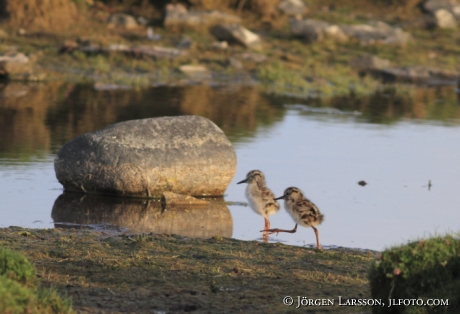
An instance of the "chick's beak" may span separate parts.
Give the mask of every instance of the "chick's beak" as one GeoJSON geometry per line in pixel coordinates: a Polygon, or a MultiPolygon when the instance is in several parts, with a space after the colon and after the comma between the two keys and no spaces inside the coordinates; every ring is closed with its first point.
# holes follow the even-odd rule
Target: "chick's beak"
{"type": "Polygon", "coordinates": [[[246,180],[243,180],[239,182],[236,183],[238,184],[245,183],[249,180],[248,179],[244,179],[246,180]]]}
{"type": "Polygon", "coordinates": [[[277,198],[274,199],[276,200],[283,199],[284,198],[284,194],[283,196],[281,196],[277,198]]]}

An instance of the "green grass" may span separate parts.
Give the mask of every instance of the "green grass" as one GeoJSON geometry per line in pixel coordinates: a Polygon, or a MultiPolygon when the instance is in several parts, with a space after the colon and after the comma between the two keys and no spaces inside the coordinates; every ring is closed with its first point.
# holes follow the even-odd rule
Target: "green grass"
{"type": "Polygon", "coordinates": [[[374,308],[373,313],[457,313],[460,309],[460,239],[449,235],[444,237],[436,237],[385,250],[373,264],[369,273],[372,297],[384,299],[440,299],[449,300],[449,307],[428,307],[407,306],[374,308]]]}
{"type": "MultiPolygon", "coordinates": [[[[0,247],[0,313],[9,313],[13,314],[20,313],[72,313],[70,302],[67,298],[62,298],[52,289],[42,289],[38,287],[38,282],[35,267],[27,260],[25,256],[7,249],[0,247]]],[[[20,233],[24,236],[28,236],[26,231],[20,233]]]]}

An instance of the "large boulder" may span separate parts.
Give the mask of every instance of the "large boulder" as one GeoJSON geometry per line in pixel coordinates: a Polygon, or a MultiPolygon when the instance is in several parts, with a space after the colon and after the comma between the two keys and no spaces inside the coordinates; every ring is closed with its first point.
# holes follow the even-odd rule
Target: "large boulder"
{"type": "Polygon", "coordinates": [[[57,178],[67,191],[108,194],[135,197],[160,197],[165,190],[186,195],[205,196],[217,196],[223,194],[234,175],[236,166],[236,156],[233,147],[221,129],[208,119],[196,116],[180,116],[176,117],[166,117],[127,121],[111,125],[101,130],[78,136],[63,146],[58,152],[54,163],[57,178]]]}

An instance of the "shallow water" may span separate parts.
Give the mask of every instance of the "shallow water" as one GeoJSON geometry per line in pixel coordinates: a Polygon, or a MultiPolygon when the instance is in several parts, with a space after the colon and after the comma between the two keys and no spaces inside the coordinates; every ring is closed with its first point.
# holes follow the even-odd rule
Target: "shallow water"
{"type": "MultiPolygon", "coordinates": [[[[279,197],[288,186],[297,186],[320,208],[327,218],[319,228],[322,246],[358,247],[378,250],[422,237],[459,231],[460,211],[460,109],[454,88],[419,89],[404,97],[388,91],[361,98],[354,97],[306,100],[261,94],[255,87],[237,87],[216,88],[205,86],[181,87],[157,87],[140,90],[114,90],[98,91],[90,85],[52,83],[31,85],[13,84],[0,86],[0,228],[12,225],[36,228],[49,228],[55,225],[73,227],[62,223],[74,223],[110,229],[107,224],[117,226],[110,230],[141,232],[153,231],[178,233],[182,230],[184,235],[205,237],[215,234],[246,240],[261,240],[260,231],[264,226],[263,218],[245,206],[244,185],[236,185],[251,169],[261,169],[265,174],[270,188],[279,197]],[[222,128],[234,145],[238,160],[237,173],[226,191],[225,200],[233,205],[219,205],[199,211],[187,210],[165,213],[157,203],[141,201],[106,201],[81,195],[62,196],[62,187],[55,178],[53,164],[54,155],[61,145],[77,135],[99,129],[115,122],[140,118],[184,114],[194,114],[209,118],[222,128]],[[360,180],[368,182],[364,187],[357,184],[360,180]]],[[[299,227],[296,234],[271,235],[269,240],[295,245],[314,245],[315,239],[313,230],[299,227]]],[[[283,208],[279,213],[270,217],[272,227],[291,229],[294,224],[283,208]]]]}

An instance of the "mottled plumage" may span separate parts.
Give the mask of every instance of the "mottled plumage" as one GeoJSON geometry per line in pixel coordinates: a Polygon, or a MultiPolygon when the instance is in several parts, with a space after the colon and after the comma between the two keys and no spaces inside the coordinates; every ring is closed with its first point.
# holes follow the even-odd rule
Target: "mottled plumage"
{"type": "MultiPolygon", "coordinates": [[[[257,170],[252,170],[246,175],[246,179],[239,182],[236,184],[246,183],[248,184],[246,188],[246,198],[248,199],[249,205],[252,210],[258,214],[263,216],[265,221],[265,226],[264,230],[268,230],[270,227],[270,223],[268,219],[268,216],[272,215],[279,211],[280,207],[279,203],[275,200],[275,196],[271,190],[266,187],[266,183],[264,175],[261,171],[257,170]]],[[[269,234],[264,233],[264,238],[269,234]]]]}
{"type": "Polygon", "coordinates": [[[289,230],[275,229],[263,230],[266,232],[268,231],[269,234],[273,233],[284,232],[295,233],[297,229],[298,224],[305,227],[312,227],[314,231],[316,236],[317,248],[321,248],[319,241],[319,235],[317,230],[315,227],[322,223],[324,219],[324,215],[320,213],[320,212],[316,205],[312,202],[306,198],[304,196],[301,190],[295,187],[289,187],[284,191],[284,195],[275,199],[284,199],[284,206],[286,210],[290,215],[293,219],[296,224],[293,230],[289,230]]]}

